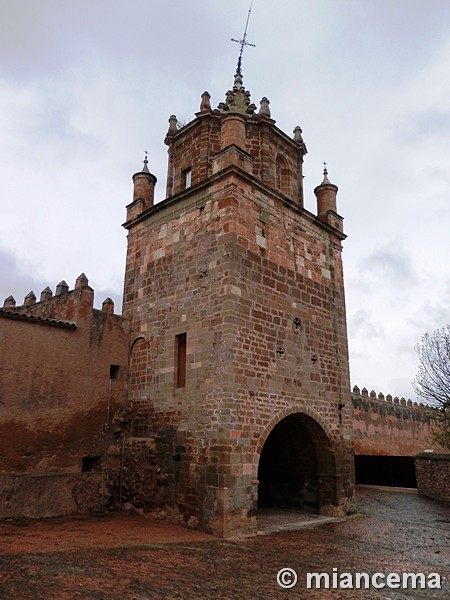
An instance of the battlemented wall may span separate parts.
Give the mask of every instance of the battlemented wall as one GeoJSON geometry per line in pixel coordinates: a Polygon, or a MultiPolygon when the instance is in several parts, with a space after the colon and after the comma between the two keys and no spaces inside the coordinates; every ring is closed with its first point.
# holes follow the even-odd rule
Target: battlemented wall
{"type": "Polygon", "coordinates": [[[355,455],[392,456],[412,456],[427,449],[433,448],[437,451],[442,449],[430,441],[430,434],[437,424],[435,411],[421,404],[389,395],[377,394],[373,390],[369,393],[365,387],[360,391],[356,385],[352,391],[353,414],[354,449],[355,455]]]}
{"type": "Polygon", "coordinates": [[[91,511],[95,505],[98,509],[103,499],[103,481],[96,472],[95,465],[105,454],[108,443],[107,423],[125,397],[128,357],[128,325],[120,316],[114,315],[112,302],[108,298],[101,311],[93,308],[94,293],[84,276],[78,279],[74,290],[70,291],[63,281],[54,297],[47,288],[39,302],[29,294],[23,306],[15,306],[14,299],[8,298],[0,314],[0,516],[44,516],[91,511]],[[50,501],[45,507],[44,497],[50,501]]]}

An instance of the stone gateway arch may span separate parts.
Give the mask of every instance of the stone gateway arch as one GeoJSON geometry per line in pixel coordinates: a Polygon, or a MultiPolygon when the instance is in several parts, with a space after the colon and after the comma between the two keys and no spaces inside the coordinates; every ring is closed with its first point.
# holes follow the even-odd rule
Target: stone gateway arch
{"type": "Polygon", "coordinates": [[[258,507],[291,508],[317,512],[321,514],[339,514],[339,480],[335,456],[335,451],[327,434],[318,422],[312,417],[304,412],[293,412],[283,418],[272,428],[261,449],[258,466],[258,507]]]}

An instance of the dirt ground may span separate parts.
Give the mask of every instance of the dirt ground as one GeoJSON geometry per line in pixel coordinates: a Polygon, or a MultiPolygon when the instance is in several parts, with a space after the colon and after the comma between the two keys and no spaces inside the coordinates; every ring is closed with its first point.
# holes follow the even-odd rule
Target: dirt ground
{"type": "Polygon", "coordinates": [[[394,600],[436,598],[450,598],[450,507],[409,493],[361,487],[358,491],[359,507],[364,515],[337,522],[328,522],[270,534],[266,522],[264,535],[226,541],[139,515],[123,514],[101,518],[6,522],[0,522],[0,599],[17,600],[123,600],[151,600],[155,599],[186,600],[253,600],[277,598],[389,599],[394,600]],[[307,572],[325,572],[331,575],[336,572],[399,573],[439,573],[442,578],[442,589],[323,589],[306,589],[307,572]],[[298,576],[297,585],[283,590],[277,583],[277,573],[284,568],[294,569],[298,576]]]}

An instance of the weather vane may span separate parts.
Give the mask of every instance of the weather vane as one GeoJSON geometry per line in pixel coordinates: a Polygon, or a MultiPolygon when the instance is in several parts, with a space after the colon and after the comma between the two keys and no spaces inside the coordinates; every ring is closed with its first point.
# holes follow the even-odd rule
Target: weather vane
{"type": "Polygon", "coordinates": [[[247,18],[246,24],[243,36],[241,40],[238,40],[231,37],[231,41],[236,42],[240,45],[240,51],[237,66],[237,73],[241,75],[242,73],[241,69],[242,61],[242,57],[244,49],[247,46],[255,47],[255,44],[249,43],[247,40],[247,31],[251,12],[253,3],[253,0],[252,0],[250,6],[248,13],[247,18]]]}

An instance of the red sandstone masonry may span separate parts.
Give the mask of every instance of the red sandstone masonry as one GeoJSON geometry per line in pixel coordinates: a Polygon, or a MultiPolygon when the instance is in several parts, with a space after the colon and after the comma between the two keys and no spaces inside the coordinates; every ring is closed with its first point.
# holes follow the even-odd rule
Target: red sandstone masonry
{"type": "MultiPolygon", "coordinates": [[[[247,121],[245,144],[241,148],[253,157],[253,175],[262,182],[274,188],[278,188],[284,194],[303,207],[303,155],[307,153],[303,141],[300,146],[274,125],[275,121],[271,119],[253,117],[247,121]],[[279,186],[277,180],[277,160],[282,162],[281,182],[279,186]]],[[[196,113],[197,118],[179,129],[167,135],[165,142],[169,147],[169,163],[167,197],[183,191],[183,172],[192,167],[192,185],[202,182],[213,174],[213,159],[225,146],[231,144],[232,140],[240,137],[239,130],[231,129],[226,142],[221,139],[221,119],[219,114],[215,111],[196,113]]]]}
{"type": "Polygon", "coordinates": [[[201,114],[196,121],[167,135],[177,194],[138,216],[129,214],[127,262],[124,295],[124,315],[130,319],[135,349],[132,353],[130,372],[130,400],[135,408],[134,434],[154,437],[158,456],[168,475],[172,498],[186,523],[222,535],[254,526],[258,489],[258,466],[261,450],[274,425],[291,415],[300,415],[299,429],[311,436],[319,456],[319,491],[321,512],[344,511],[352,505],[353,493],[352,413],[349,384],[345,308],[341,253],[342,234],[302,208],[301,163],[305,149],[276,129],[270,119],[248,118],[245,149],[232,144],[224,149],[216,143],[220,114],[201,114]],[[176,335],[187,333],[187,387],[176,388],[176,335]],[[192,187],[182,191],[182,170],[192,166],[192,187]],[[280,166],[281,186],[277,182],[277,154],[283,155],[284,164],[280,166]],[[207,124],[211,135],[205,135],[207,124]]]}

